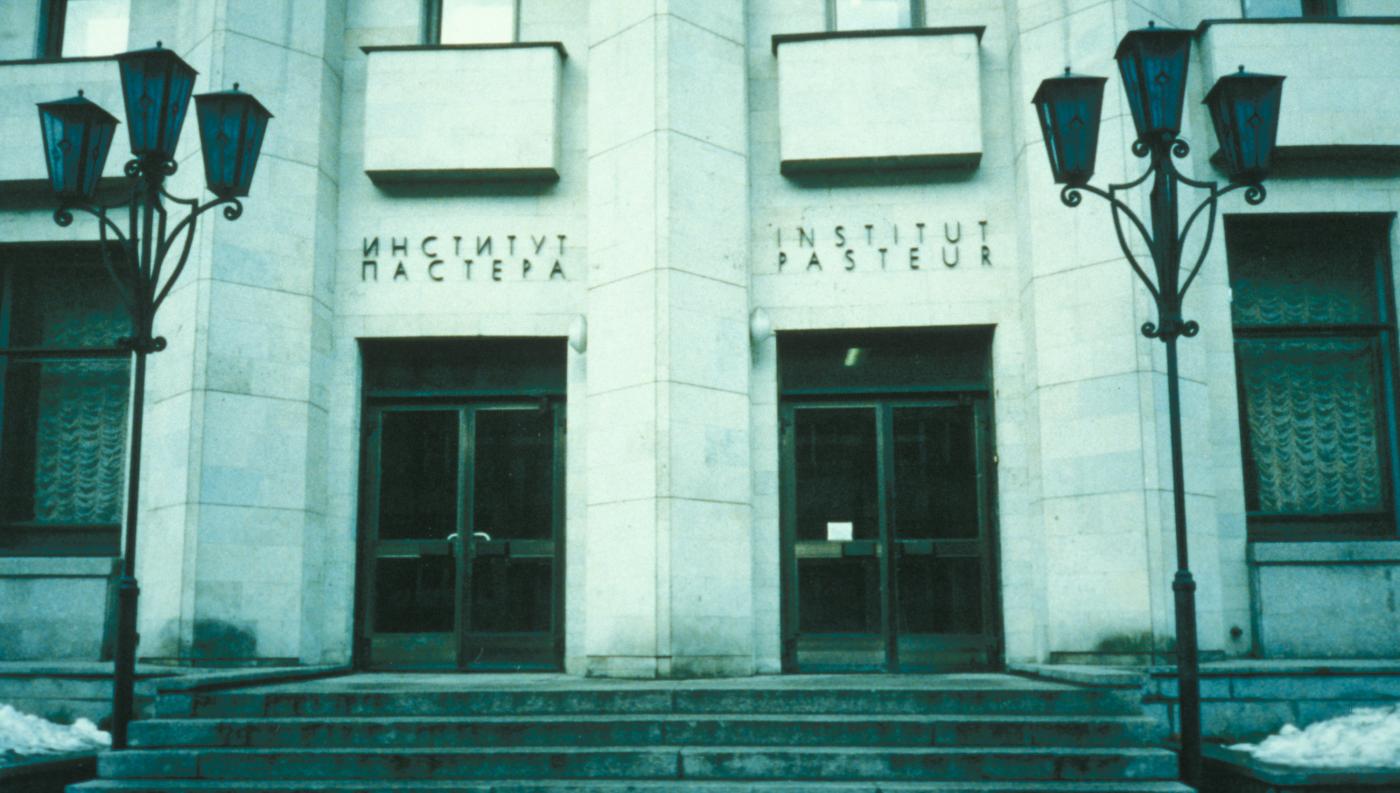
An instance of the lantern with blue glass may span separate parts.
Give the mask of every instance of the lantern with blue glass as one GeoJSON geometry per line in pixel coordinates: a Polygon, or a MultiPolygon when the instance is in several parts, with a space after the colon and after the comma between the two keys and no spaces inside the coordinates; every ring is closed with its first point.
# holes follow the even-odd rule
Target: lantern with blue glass
{"type": "Polygon", "coordinates": [[[1243,188],[1245,202],[1257,206],[1266,198],[1262,182],[1269,170],[1277,135],[1283,77],[1240,72],[1220,78],[1205,98],[1220,147],[1219,162],[1230,181],[1223,187],[1216,181],[1189,178],[1175,164],[1190,155],[1190,146],[1181,135],[1192,33],[1153,25],[1126,33],[1115,54],[1137,136],[1130,149],[1138,157],[1148,159],[1148,167],[1136,178],[1101,189],[1088,183],[1094,169],[1104,79],[1067,74],[1043,80],[1033,99],[1056,184],[1061,184],[1061,201],[1071,208],[1081,205],[1085,191],[1108,202],[1114,231],[1127,262],[1156,302],[1157,320],[1141,326],[1142,334],[1165,342],[1177,569],[1172,583],[1175,599],[1176,653],[1180,709],[1181,779],[1198,788],[1201,771],[1201,711],[1194,579],[1189,568],[1177,341],[1198,334],[1198,323],[1183,319],[1182,301],[1210,251],[1221,197],[1243,188]],[[1152,179],[1146,223],[1118,195],[1152,179]],[[1181,224],[1178,213],[1178,188],[1183,185],[1206,193],[1181,224]],[[1192,228],[1204,218],[1199,253],[1183,273],[1183,253],[1192,228]],[[1135,236],[1145,245],[1151,261],[1144,268],[1131,242],[1135,236]]]}
{"type": "MultiPolygon", "coordinates": [[[[60,205],[53,215],[60,227],[73,224],[75,210],[96,218],[102,260],[131,317],[132,334],[115,342],[134,356],[124,539],[121,572],[117,584],[112,725],[112,748],[125,749],[134,695],[138,587],[135,577],[141,452],[147,355],[165,348],[166,340],[153,333],[155,314],[186,267],[198,217],[219,205],[227,220],[242,215],[241,197],[246,197],[271,114],[254,98],[236,90],[196,96],[208,187],[215,197],[207,201],[179,198],[166,191],[165,181],[176,172],[176,148],[192,95],[196,72],[182,58],[158,42],[156,47],[117,55],[132,156],[123,169],[124,183],[103,185],[103,173],[118,119],[83,96],[38,104],[49,183],[60,205]],[[170,226],[171,208],[183,209],[183,216],[170,226]]],[[[54,354],[76,354],[84,351],[50,350],[54,354]]]]}

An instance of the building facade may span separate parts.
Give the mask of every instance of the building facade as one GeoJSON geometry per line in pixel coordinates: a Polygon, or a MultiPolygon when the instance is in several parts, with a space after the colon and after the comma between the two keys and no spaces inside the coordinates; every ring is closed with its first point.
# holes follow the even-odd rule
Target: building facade
{"type": "MultiPolygon", "coordinates": [[[[1175,560],[1163,350],[1137,328],[1156,317],[1121,252],[1106,208],[1062,206],[1029,101],[1040,81],[1065,69],[1108,76],[1098,181],[1125,181],[1142,168],[1112,55],[1122,34],[1149,22],[1194,30],[1185,171],[1217,180],[1208,118],[1197,103],[1216,78],[1237,68],[1286,75],[1277,165],[1262,207],[1228,199],[1186,309],[1202,333],[1182,343],[1187,502],[1202,648],[1211,657],[1368,658],[1400,656],[1394,216],[1400,197],[1400,75],[1400,23],[1385,0],[952,0],[201,0],[13,0],[0,5],[0,347],[6,348],[0,448],[0,658],[101,658],[121,507],[128,381],[122,357],[50,360],[24,347],[106,347],[125,327],[119,300],[101,272],[94,224],[54,225],[33,104],[77,91],[120,114],[114,52],[164,43],[200,71],[199,91],[241,85],[275,113],[243,218],[201,220],[188,269],[156,321],[170,347],[151,358],[140,510],[141,658],[189,663],[348,663],[370,668],[550,669],[624,677],[774,674],[792,670],[963,669],[1042,661],[1148,661],[1171,652],[1175,560]]],[[[173,192],[199,194],[198,136],[185,132],[173,192]]],[[[106,175],[121,175],[122,129],[106,175]]]]}

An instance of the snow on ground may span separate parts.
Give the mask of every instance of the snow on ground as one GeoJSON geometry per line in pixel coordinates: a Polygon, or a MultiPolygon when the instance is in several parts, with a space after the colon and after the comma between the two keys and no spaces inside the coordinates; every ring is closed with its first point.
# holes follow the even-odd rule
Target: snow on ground
{"type": "Polygon", "coordinates": [[[1323,768],[1358,767],[1400,768],[1400,705],[1378,708],[1357,708],[1350,714],[1312,724],[1301,730],[1290,724],[1257,744],[1237,744],[1228,748],[1249,753],[1257,760],[1285,765],[1323,768]]]}
{"type": "Polygon", "coordinates": [[[100,730],[88,719],[80,718],[72,725],[59,725],[39,717],[21,712],[9,705],[0,705],[0,756],[11,754],[27,755],[82,751],[110,747],[111,739],[109,733],[100,730]]]}

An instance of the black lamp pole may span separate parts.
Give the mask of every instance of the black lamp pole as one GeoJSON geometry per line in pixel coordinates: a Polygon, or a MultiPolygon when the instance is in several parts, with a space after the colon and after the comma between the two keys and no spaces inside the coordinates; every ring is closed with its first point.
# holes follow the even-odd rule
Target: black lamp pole
{"type": "Polygon", "coordinates": [[[110,204],[96,202],[96,191],[117,123],[116,118],[82,96],[38,105],[51,186],[61,204],[53,215],[58,226],[70,226],[75,209],[97,218],[102,261],[116,285],[131,320],[131,335],[116,342],[134,356],[124,542],[117,605],[111,734],[114,750],[128,747],[127,728],[133,713],[139,588],[135,577],[145,386],[147,355],[165,349],[167,340],[153,334],[154,317],[184,269],[191,250],[197,217],[221,204],[225,218],[235,220],[243,213],[239,197],[246,196],[270,114],[251,96],[235,90],[195,96],[208,187],[217,197],[205,203],[173,196],[165,190],[165,180],[176,172],[175,148],[192,93],[195,71],[174,53],[158,47],[117,55],[134,158],[125,164],[126,192],[120,201],[110,204]],[[171,226],[166,201],[179,206],[185,215],[171,226]],[[174,263],[163,280],[162,272],[174,252],[174,263]],[[118,219],[126,214],[125,232],[118,219]]]}
{"type": "Polygon", "coordinates": [[[1109,202],[1118,242],[1131,267],[1155,300],[1158,321],[1144,323],[1140,332],[1165,343],[1177,569],[1173,582],[1181,749],[1180,778],[1197,787],[1201,777],[1201,716],[1195,582],[1189,568],[1177,341],[1198,334],[1198,323],[1183,319],[1183,299],[1208,254],[1215,229],[1219,198],[1243,187],[1245,202],[1257,206],[1266,198],[1263,184],[1276,138],[1283,77],[1241,73],[1221,78],[1205,97],[1220,144],[1221,164],[1231,179],[1227,186],[1188,178],[1179,171],[1174,160],[1187,158],[1190,148],[1180,133],[1191,32],[1152,27],[1127,33],[1116,54],[1138,136],[1131,149],[1136,156],[1148,159],[1148,167],[1138,178],[1103,189],[1091,186],[1105,78],[1070,74],[1043,81],[1034,98],[1056,183],[1062,184],[1061,201],[1069,207],[1078,207],[1084,190],[1109,202]],[[1150,230],[1117,194],[1141,185],[1151,176],[1153,180],[1149,197],[1150,230]],[[1205,213],[1207,221],[1200,253],[1182,279],[1182,254],[1193,224],[1205,213]],[[1208,193],[1181,225],[1179,221],[1177,189],[1182,184],[1208,193]],[[1152,276],[1140,265],[1131,247],[1123,218],[1143,240],[1151,257],[1152,276]]]}

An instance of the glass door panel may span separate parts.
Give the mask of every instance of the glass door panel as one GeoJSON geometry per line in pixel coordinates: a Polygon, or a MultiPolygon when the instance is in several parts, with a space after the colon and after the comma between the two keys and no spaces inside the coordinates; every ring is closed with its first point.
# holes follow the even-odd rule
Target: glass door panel
{"type": "Polygon", "coordinates": [[[372,430],[366,453],[366,513],[368,534],[366,633],[370,665],[383,668],[433,668],[497,670],[557,668],[560,656],[560,518],[557,509],[562,503],[562,405],[545,401],[537,403],[444,408],[388,407],[372,410],[367,418],[372,430]]]}
{"type": "Polygon", "coordinates": [[[383,410],[370,420],[379,422],[370,450],[372,489],[370,620],[369,630],[373,656],[413,665],[450,666],[456,663],[455,631],[456,603],[460,595],[454,536],[458,530],[458,482],[460,470],[461,413],[457,410],[383,410]]]}
{"type": "Polygon", "coordinates": [[[880,490],[877,474],[878,446],[877,415],[872,407],[818,407],[793,410],[790,447],[794,516],[793,524],[799,652],[808,668],[830,663],[880,666],[883,661],[882,556],[880,490]]]}
{"type": "Polygon", "coordinates": [[[970,404],[894,405],[890,406],[891,447],[890,486],[892,494],[891,534],[895,554],[893,569],[898,657],[901,667],[909,670],[974,667],[988,665],[985,574],[984,509],[975,407],[970,404]]]}
{"type": "Polygon", "coordinates": [[[559,428],[556,408],[546,403],[537,406],[475,409],[472,413],[472,443],[471,530],[468,546],[470,586],[465,627],[463,662],[470,668],[523,668],[535,664],[549,664],[555,645],[557,492],[560,481],[556,455],[559,428]]]}
{"type": "Polygon", "coordinates": [[[862,404],[799,404],[785,408],[784,465],[785,664],[789,670],[812,671],[877,669],[908,670],[986,667],[994,662],[987,510],[989,503],[982,458],[981,404],[974,400],[925,401],[878,399],[862,404]]]}

